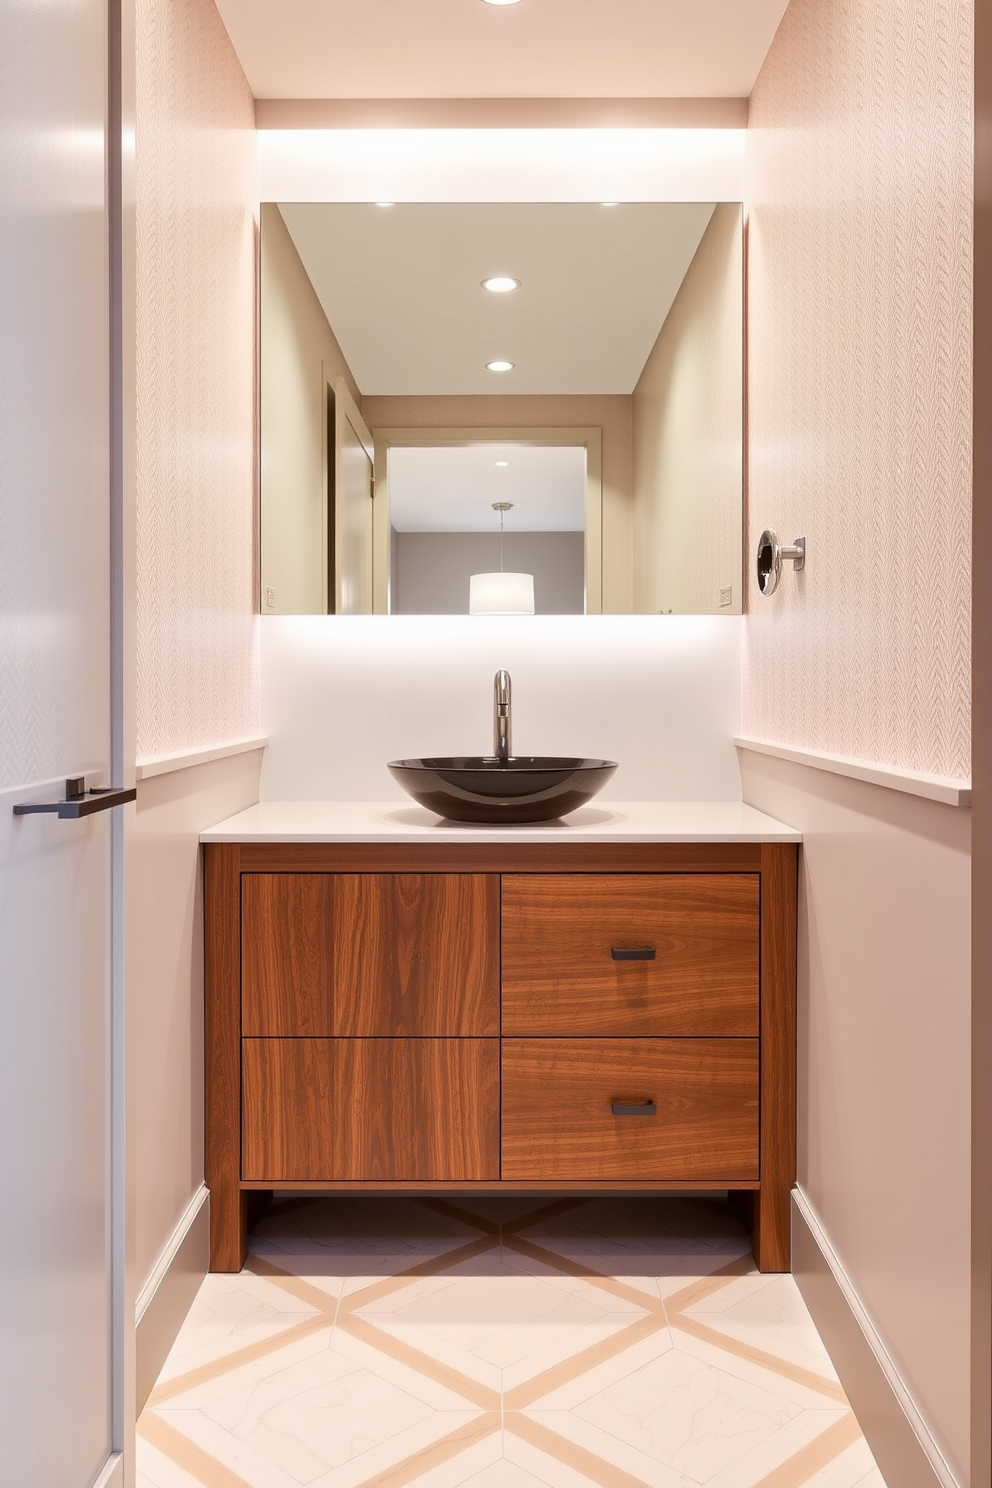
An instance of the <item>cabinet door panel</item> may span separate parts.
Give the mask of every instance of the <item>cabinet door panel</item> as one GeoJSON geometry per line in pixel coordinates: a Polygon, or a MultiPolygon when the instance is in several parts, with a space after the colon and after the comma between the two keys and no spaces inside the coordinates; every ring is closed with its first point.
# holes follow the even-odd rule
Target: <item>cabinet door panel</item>
{"type": "Polygon", "coordinates": [[[499,894],[496,874],[245,874],[242,878],[242,1027],[246,1037],[431,1037],[495,1035],[498,1031],[499,894]]]}
{"type": "Polygon", "coordinates": [[[533,1039],[504,1039],[502,1045],[502,1179],[649,1180],[753,1180],[758,1178],[758,1041],[750,1039],[533,1039]],[[636,1105],[654,1102],[656,1115],[614,1115],[613,1101],[636,1105]]]}
{"type": "Polygon", "coordinates": [[[502,885],[503,1034],[538,1036],[756,1036],[759,1031],[759,877],[754,874],[575,874],[571,875],[504,875],[502,885]],[[651,959],[615,958],[614,951],[654,952],[651,959]]]}
{"type": "Polygon", "coordinates": [[[243,1043],[243,1177],[247,1180],[479,1180],[499,1178],[499,1047],[496,1039],[245,1039],[243,1043]]]}

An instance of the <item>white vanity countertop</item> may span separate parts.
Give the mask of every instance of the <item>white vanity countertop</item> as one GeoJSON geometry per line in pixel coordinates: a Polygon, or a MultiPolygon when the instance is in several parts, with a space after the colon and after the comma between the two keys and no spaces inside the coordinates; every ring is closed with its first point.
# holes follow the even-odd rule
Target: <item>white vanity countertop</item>
{"type": "Polygon", "coordinates": [[[584,806],[564,820],[551,823],[495,827],[447,822],[412,802],[270,801],[256,804],[200,833],[200,842],[229,843],[274,842],[404,843],[603,842],[802,842],[802,833],[738,801],[708,801],[606,802],[584,806]]]}

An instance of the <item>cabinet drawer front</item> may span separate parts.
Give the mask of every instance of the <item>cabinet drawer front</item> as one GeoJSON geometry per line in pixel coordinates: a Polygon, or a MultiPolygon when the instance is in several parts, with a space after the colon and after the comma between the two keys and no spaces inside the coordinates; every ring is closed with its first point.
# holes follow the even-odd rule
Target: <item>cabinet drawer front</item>
{"type": "Polygon", "coordinates": [[[499,881],[495,874],[315,874],[243,874],[242,879],[242,1031],[246,1036],[289,1037],[487,1036],[499,1033],[498,943],[499,881]]]}
{"type": "Polygon", "coordinates": [[[758,1041],[750,1039],[610,1039],[502,1040],[502,1179],[756,1180],[759,1176],[758,1041]],[[613,1114],[613,1102],[631,1108],[653,1103],[655,1114],[613,1114]]]}
{"type": "Polygon", "coordinates": [[[478,1180],[499,1178],[499,1045],[496,1039],[245,1039],[242,1045],[243,1076],[242,1177],[249,1180],[478,1180]]]}
{"type": "Polygon", "coordinates": [[[755,1036],[759,1033],[759,877],[755,874],[664,874],[574,875],[504,875],[502,882],[503,1033],[512,1035],[755,1036]]]}

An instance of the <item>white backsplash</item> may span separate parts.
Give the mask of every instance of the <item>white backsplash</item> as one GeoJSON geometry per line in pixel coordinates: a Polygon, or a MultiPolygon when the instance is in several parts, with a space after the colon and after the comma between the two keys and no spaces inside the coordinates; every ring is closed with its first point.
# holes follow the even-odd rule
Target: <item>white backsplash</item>
{"type": "Polygon", "coordinates": [[[262,725],[270,740],[262,769],[261,800],[346,799],[406,799],[385,768],[387,759],[438,754],[486,754],[492,749],[492,680],[497,667],[509,668],[513,685],[513,744],[519,754],[574,754],[615,758],[621,766],[602,794],[604,800],[740,800],[741,789],[733,736],[741,731],[741,620],[738,616],[511,617],[264,617],[261,622],[262,725]]]}

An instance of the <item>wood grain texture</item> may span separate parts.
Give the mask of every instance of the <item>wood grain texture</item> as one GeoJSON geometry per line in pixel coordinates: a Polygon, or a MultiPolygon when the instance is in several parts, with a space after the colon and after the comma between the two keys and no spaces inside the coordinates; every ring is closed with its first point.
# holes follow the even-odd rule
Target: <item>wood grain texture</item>
{"type": "MultiPolygon", "coordinates": [[[[562,1180],[550,1179],[528,1180],[393,1180],[387,1181],[360,1179],[356,1180],[310,1180],[303,1185],[297,1180],[242,1180],[241,1186],[244,1191],[296,1192],[303,1186],[307,1192],[379,1192],[397,1195],[436,1192],[469,1192],[482,1195],[549,1193],[574,1195],[601,1194],[639,1195],[691,1192],[711,1194],[725,1189],[730,1181],[673,1179],[667,1180],[562,1180]]],[[[759,1181],[734,1179],[735,1192],[739,1198],[748,1190],[758,1190],[759,1181]]]]}
{"type": "Polygon", "coordinates": [[[242,1024],[245,1036],[290,1037],[404,1037],[492,1036],[499,1032],[499,882],[495,875],[445,874],[284,874],[244,874],[242,881],[242,1024]]]}
{"type": "Polygon", "coordinates": [[[398,843],[266,843],[241,843],[243,872],[434,872],[495,873],[522,872],[757,872],[761,867],[761,843],[515,843],[479,844],[442,842],[418,844],[398,843]]]}
{"type": "Polygon", "coordinates": [[[241,1101],[240,980],[240,848],[236,844],[207,845],[204,866],[205,1134],[205,1182],[210,1190],[211,1270],[240,1271],[247,1254],[247,1210],[239,1189],[241,1101]]]}
{"type": "Polygon", "coordinates": [[[499,1177],[499,1042],[495,1039],[248,1039],[243,1041],[244,1117],[242,1168],[245,1179],[316,1180],[479,1180],[499,1177]]]}
{"type": "Polygon", "coordinates": [[[758,1040],[749,1039],[531,1039],[502,1040],[502,1175],[505,1180],[534,1178],[639,1180],[688,1178],[699,1180],[755,1179],[758,1175],[758,1040]],[[617,1098],[655,1100],[656,1117],[614,1117],[610,1103],[617,1098]]]}
{"type": "Polygon", "coordinates": [[[789,1271],[791,1262],[790,1192],[796,1177],[796,1066],[797,848],[788,844],[767,844],[762,849],[761,953],[762,957],[761,1046],[761,1189],[754,1202],[753,1250],[761,1271],[789,1271]]]}
{"type": "Polygon", "coordinates": [[[504,875],[502,882],[502,1025],[504,1036],[757,1036],[759,1029],[759,877],[755,874],[698,874],[504,875]],[[616,961],[610,953],[612,948],[654,948],[654,961],[616,961]]]}
{"type": "Polygon", "coordinates": [[[241,892],[242,980],[242,1031],[246,1036],[325,1036],[335,1033],[333,1011],[336,876],[327,873],[273,875],[243,874],[241,892]]]}

